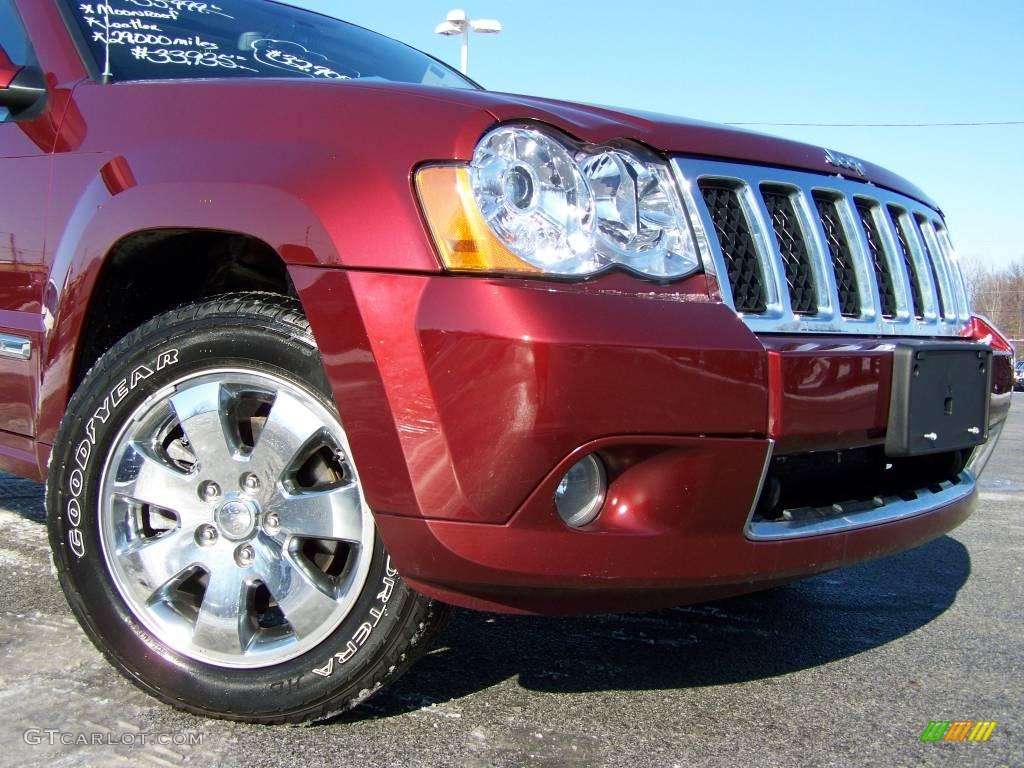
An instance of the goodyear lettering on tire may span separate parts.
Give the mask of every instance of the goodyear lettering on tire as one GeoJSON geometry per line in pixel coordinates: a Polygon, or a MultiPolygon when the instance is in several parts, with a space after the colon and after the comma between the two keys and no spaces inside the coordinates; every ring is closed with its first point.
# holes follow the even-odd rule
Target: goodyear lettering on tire
{"type": "Polygon", "coordinates": [[[105,424],[129,394],[155,373],[178,363],[179,353],[176,348],[161,353],[152,366],[140,365],[115,385],[85,425],[84,436],[75,449],[72,458],[75,467],[69,475],[67,488],[68,500],[65,509],[65,517],[68,523],[67,538],[69,549],[79,560],[86,552],[81,526],[82,518],[82,495],[85,485],[85,474],[93,457],[98,426],[105,424]]]}

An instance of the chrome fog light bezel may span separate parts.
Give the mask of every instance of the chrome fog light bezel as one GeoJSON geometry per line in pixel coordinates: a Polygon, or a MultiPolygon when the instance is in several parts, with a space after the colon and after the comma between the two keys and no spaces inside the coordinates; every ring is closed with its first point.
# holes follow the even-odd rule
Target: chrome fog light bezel
{"type": "Polygon", "coordinates": [[[563,476],[553,494],[553,502],[560,519],[571,528],[583,528],[597,519],[603,507],[607,491],[607,474],[604,464],[596,454],[589,454],[572,465],[563,476]],[[571,483],[583,484],[592,486],[570,495],[571,483]]]}

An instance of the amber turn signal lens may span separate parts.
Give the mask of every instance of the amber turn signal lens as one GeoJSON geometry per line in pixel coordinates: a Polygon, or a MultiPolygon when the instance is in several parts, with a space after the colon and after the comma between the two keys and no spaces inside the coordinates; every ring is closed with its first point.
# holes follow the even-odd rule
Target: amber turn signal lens
{"type": "Polygon", "coordinates": [[[514,272],[538,274],[541,270],[521,260],[497,239],[482,216],[472,193],[468,168],[452,166],[428,166],[419,170],[415,176],[416,187],[424,214],[444,266],[453,271],[488,272],[514,272]]]}

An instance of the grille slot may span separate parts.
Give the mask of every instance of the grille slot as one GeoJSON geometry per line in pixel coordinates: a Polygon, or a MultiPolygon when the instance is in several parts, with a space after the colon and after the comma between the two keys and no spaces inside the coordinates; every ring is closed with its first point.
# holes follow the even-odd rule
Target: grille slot
{"type": "Polygon", "coordinates": [[[966,285],[962,280],[958,280],[953,277],[952,272],[959,273],[958,260],[944,224],[934,221],[929,225],[935,233],[938,244],[939,256],[939,261],[945,273],[943,285],[947,287],[949,292],[945,304],[947,308],[951,307],[953,311],[945,313],[947,317],[956,315],[960,310],[968,305],[967,290],[966,285]]]}
{"type": "Polygon", "coordinates": [[[732,296],[736,309],[741,312],[762,313],[767,309],[764,274],[751,231],[750,225],[736,189],[722,184],[701,184],[701,193],[710,214],[726,265],[732,296]]]}
{"type": "Polygon", "coordinates": [[[793,311],[797,314],[818,314],[818,301],[813,276],[813,269],[803,233],[789,192],[778,188],[763,187],[762,194],[771,223],[782,260],[793,311]]]}
{"type": "Polygon", "coordinates": [[[701,255],[722,296],[753,331],[769,333],[844,333],[889,336],[957,337],[971,316],[959,263],[940,213],[927,203],[870,183],[834,175],[692,157],[676,157],[672,161],[701,255]]]}
{"type": "Polygon", "coordinates": [[[906,222],[902,211],[894,206],[888,206],[888,210],[896,237],[900,254],[906,267],[910,283],[911,297],[911,312],[915,318],[923,319],[925,310],[923,299],[924,290],[916,263],[911,253],[905,228],[906,222]]]}
{"type": "Polygon", "coordinates": [[[936,263],[937,253],[925,233],[929,226],[926,219],[921,216],[915,216],[914,220],[917,227],[917,232],[926,256],[938,301],[938,312],[940,317],[947,317],[946,288],[940,277],[936,263]]]}
{"type": "Polygon", "coordinates": [[[879,292],[882,317],[893,318],[897,313],[897,305],[893,275],[882,245],[881,235],[874,217],[874,206],[861,199],[857,199],[856,207],[865,236],[879,292]]]}
{"type": "Polygon", "coordinates": [[[852,252],[845,232],[841,223],[841,216],[835,199],[827,195],[815,193],[813,199],[821,222],[830,256],[838,293],[840,314],[846,317],[855,317],[860,315],[862,306],[852,252]]]}

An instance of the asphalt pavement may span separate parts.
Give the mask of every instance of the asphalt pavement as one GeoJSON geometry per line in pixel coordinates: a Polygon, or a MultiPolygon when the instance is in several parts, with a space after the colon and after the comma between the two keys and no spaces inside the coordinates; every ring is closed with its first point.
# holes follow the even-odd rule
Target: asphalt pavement
{"type": "Polygon", "coordinates": [[[71,616],[52,574],[45,535],[42,486],[0,474],[0,704],[0,766],[146,765],[289,766],[772,766],[1024,766],[1024,467],[1024,395],[1016,395],[1015,410],[986,474],[977,511],[961,528],[921,548],[757,595],[646,614],[574,618],[522,618],[458,611],[440,645],[393,687],[333,722],[305,727],[262,727],[203,720],[160,705],[120,677],[90,644],[71,616]],[[921,734],[932,720],[997,721],[987,743],[921,743],[921,734]]]}

